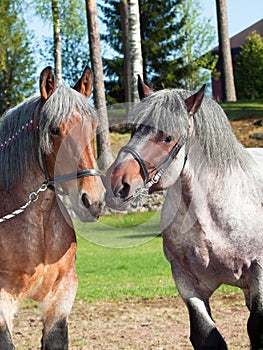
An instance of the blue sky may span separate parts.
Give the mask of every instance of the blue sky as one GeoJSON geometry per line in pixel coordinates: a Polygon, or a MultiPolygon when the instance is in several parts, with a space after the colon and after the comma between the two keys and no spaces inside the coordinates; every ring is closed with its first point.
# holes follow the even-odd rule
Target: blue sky
{"type": "MultiPolygon", "coordinates": [[[[228,24],[230,37],[236,34],[245,29],[256,22],[262,19],[263,15],[263,0],[226,0],[227,6],[228,24]]],[[[216,11],[216,0],[199,0],[200,4],[204,10],[204,16],[212,19],[215,28],[217,28],[216,11]]]]}
{"type": "MultiPolygon", "coordinates": [[[[263,0],[226,0],[227,4],[228,23],[229,27],[229,33],[230,37],[236,34],[259,20],[263,18],[263,0]]],[[[216,13],[216,0],[199,0],[200,4],[204,10],[203,15],[207,18],[211,18],[215,28],[217,28],[216,13]]],[[[33,22],[31,17],[29,25],[32,29],[36,30],[37,34],[43,33],[43,24],[38,18],[33,20],[33,22]]]]}
{"type": "MultiPolygon", "coordinates": [[[[229,36],[231,37],[236,34],[245,29],[256,22],[262,19],[263,15],[263,0],[226,0],[227,6],[228,22],[229,32],[229,36]]],[[[38,19],[40,18],[32,18],[31,16],[29,23],[29,27],[34,30],[40,43],[41,42],[43,33],[46,36],[52,35],[51,25],[43,24],[44,23],[38,19]]],[[[203,12],[204,17],[212,19],[211,20],[217,31],[216,8],[216,0],[199,0],[199,2],[204,11],[203,12]]],[[[217,46],[217,39],[216,41],[212,47],[217,46]]],[[[39,70],[43,69],[40,62],[39,70]]],[[[103,3],[103,0],[99,1],[103,3]]]]}

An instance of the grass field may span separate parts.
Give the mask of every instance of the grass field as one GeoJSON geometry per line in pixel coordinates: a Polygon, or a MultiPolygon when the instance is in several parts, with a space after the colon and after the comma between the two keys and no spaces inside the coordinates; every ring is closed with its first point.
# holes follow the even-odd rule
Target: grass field
{"type": "MultiPolygon", "coordinates": [[[[78,234],[77,269],[79,280],[78,298],[91,302],[98,300],[150,299],[157,297],[173,296],[178,294],[174,285],[169,264],[164,256],[162,248],[162,238],[158,235],[159,229],[159,214],[153,213],[135,213],[137,214],[116,215],[109,217],[101,217],[99,223],[87,224],[83,224],[77,221],[75,222],[76,230],[78,234]],[[140,234],[140,228],[148,222],[151,222],[152,236],[146,234],[141,232],[141,241],[137,239],[140,234]],[[94,243],[96,231],[100,235],[101,227],[104,227],[104,236],[103,245],[94,243]],[[113,248],[120,238],[126,240],[122,248],[113,248]],[[129,225],[136,236],[132,238],[126,236],[130,236],[129,225]],[[131,247],[130,239],[135,239],[136,245],[131,247]],[[105,235],[109,235],[109,240],[105,240],[105,235]],[[123,233],[120,236],[120,226],[123,233]]],[[[227,286],[223,286],[219,289],[224,292],[232,292],[236,289],[227,286]]]]}
{"type": "MultiPolygon", "coordinates": [[[[237,120],[255,118],[263,118],[263,99],[257,99],[255,100],[241,100],[234,102],[230,102],[220,103],[225,112],[230,120],[237,120]]],[[[110,124],[118,123],[122,123],[126,120],[125,113],[124,109],[118,108],[114,108],[114,105],[113,108],[108,110],[110,124]]]]}
{"type": "Polygon", "coordinates": [[[221,105],[230,120],[237,120],[255,118],[263,118],[263,99],[258,99],[253,101],[251,100],[243,100],[235,102],[231,102],[221,103],[221,105]]]}
{"type": "Polygon", "coordinates": [[[87,301],[106,299],[108,300],[117,299],[122,300],[126,298],[153,298],[159,296],[175,295],[176,292],[170,271],[170,267],[163,254],[161,237],[156,235],[159,233],[159,215],[155,213],[136,213],[138,214],[115,215],[111,217],[102,217],[98,223],[90,224],[83,224],[79,222],[75,222],[76,230],[78,234],[77,267],[79,279],[78,297],[87,301]],[[150,220],[152,232],[145,232],[141,229],[141,240],[140,237],[140,229],[150,220]],[[98,244],[94,243],[96,232],[99,236],[103,226],[104,230],[103,238],[98,239],[98,244]],[[122,248],[116,248],[120,239],[122,243],[122,248]],[[108,234],[108,240],[104,237],[108,234]],[[132,237],[131,232],[135,235],[132,237]],[[131,241],[135,239],[135,243],[131,241]]]}
{"type": "Polygon", "coordinates": [[[81,237],[78,237],[78,244],[77,267],[79,282],[78,297],[88,302],[96,300],[112,300],[114,299],[123,300],[127,298],[144,298],[151,299],[155,297],[162,296],[175,295],[176,292],[170,271],[169,263],[165,260],[162,251],[162,243],[160,237],[156,238],[150,242],[137,247],[121,249],[103,247],[90,243],[81,237]]]}

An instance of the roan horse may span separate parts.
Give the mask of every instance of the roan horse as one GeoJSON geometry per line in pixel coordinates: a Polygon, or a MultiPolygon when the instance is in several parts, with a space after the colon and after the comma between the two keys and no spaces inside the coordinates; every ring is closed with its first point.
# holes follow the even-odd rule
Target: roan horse
{"type": "Polygon", "coordinates": [[[107,173],[106,190],[106,204],[116,209],[124,209],[132,202],[139,202],[146,193],[168,188],[161,216],[161,225],[164,252],[171,265],[172,273],[178,290],[188,308],[190,319],[190,339],[194,349],[227,349],[227,345],[216,327],[211,315],[209,299],[213,292],[222,284],[237,286],[243,290],[250,315],[247,327],[252,349],[263,349],[263,156],[261,151],[253,150],[249,152],[241,146],[233,134],[226,116],[220,106],[210,98],[204,96],[204,87],[195,94],[182,90],[163,90],[155,93],[139,79],[139,94],[142,100],[131,113],[129,122],[133,125],[132,136],[127,145],[121,149],[117,158],[107,173]]]}
{"type": "Polygon", "coordinates": [[[40,96],[33,96],[7,112],[0,126],[1,144],[0,149],[0,196],[1,200],[0,211],[0,251],[0,350],[14,350],[11,334],[13,316],[20,302],[27,297],[39,302],[44,324],[41,349],[68,349],[68,336],[67,321],[77,290],[77,278],[75,266],[76,244],[76,237],[69,215],[55,194],[58,185],[69,197],[76,213],[82,221],[95,221],[101,211],[105,192],[95,158],[93,140],[97,123],[95,111],[89,106],[87,98],[91,92],[92,76],[88,66],[73,90],[63,86],[56,88],[52,68],[48,67],[42,71],[40,78],[40,96]]]}

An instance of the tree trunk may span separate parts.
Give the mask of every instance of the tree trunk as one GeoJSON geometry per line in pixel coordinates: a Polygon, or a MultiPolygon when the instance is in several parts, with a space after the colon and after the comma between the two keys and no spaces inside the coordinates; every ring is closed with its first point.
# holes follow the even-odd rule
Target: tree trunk
{"type": "Polygon", "coordinates": [[[106,169],[112,164],[113,160],[111,149],[109,130],[109,126],[107,112],[105,96],[104,89],[104,81],[102,60],[100,50],[100,39],[98,21],[97,13],[96,0],[86,0],[86,5],[88,28],[89,41],[91,62],[94,79],[94,93],[93,91],[94,98],[94,102],[99,114],[100,118],[100,125],[98,129],[97,139],[97,143],[98,161],[100,168],[106,169]]]}
{"type": "Polygon", "coordinates": [[[54,46],[54,54],[55,68],[56,82],[57,86],[62,84],[62,46],[61,42],[60,23],[60,18],[59,13],[58,0],[52,0],[52,10],[53,26],[54,46]]]}
{"type": "MultiPolygon", "coordinates": [[[[131,81],[130,60],[130,54],[129,33],[128,11],[128,5],[127,0],[121,0],[120,2],[121,8],[121,12],[120,10],[121,16],[122,37],[123,43],[124,67],[124,83],[125,97],[125,101],[127,104],[127,106],[129,106],[129,102],[131,102],[131,81]]],[[[126,111],[128,111],[128,108],[126,108],[126,111]]]]}
{"type": "Polygon", "coordinates": [[[138,100],[137,81],[137,77],[139,74],[143,80],[143,69],[142,52],[141,47],[140,24],[140,20],[139,7],[138,0],[128,0],[129,27],[129,33],[130,53],[131,75],[131,102],[134,102],[138,100]]]}
{"type": "Polygon", "coordinates": [[[226,4],[226,0],[216,0],[217,14],[218,31],[219,43],[219,48],[221,64],[222,68],[221,73],[222,87],[223,101],[236,101],[236,96],[234,80],[233,71],[230,42],[229,38],[228,27],[228,22],[226,4]]]}

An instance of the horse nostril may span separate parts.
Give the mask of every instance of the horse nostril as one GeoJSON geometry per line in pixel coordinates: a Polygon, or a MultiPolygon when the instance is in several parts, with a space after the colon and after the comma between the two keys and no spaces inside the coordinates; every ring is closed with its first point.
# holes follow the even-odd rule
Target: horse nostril
{"type": "Polygon", "coordinates": [[[89,211],[89,212],[93,217],[97,218],[100,214],[103,208],[103,203],[100,201],[96,201],[92,203],[90,203],[88,199],[86,194],[83,194],[82,197],[82,201],[84,205],[89,211]]]}
{"type": "Polygon", "coordinates": [[[121,189],[120,187],[117,193],[118,197],[122,199],[126,199],[128,197],[130,190],[130,185],[128,184],[129,183],[123,182],[121,189]]]}
{"type": "Polygon", "coordinates": [[[90,204],[86,194],[83,194],[82,197],[82,201],[85,207],[88,208],[90,207],[90,204]]]}

